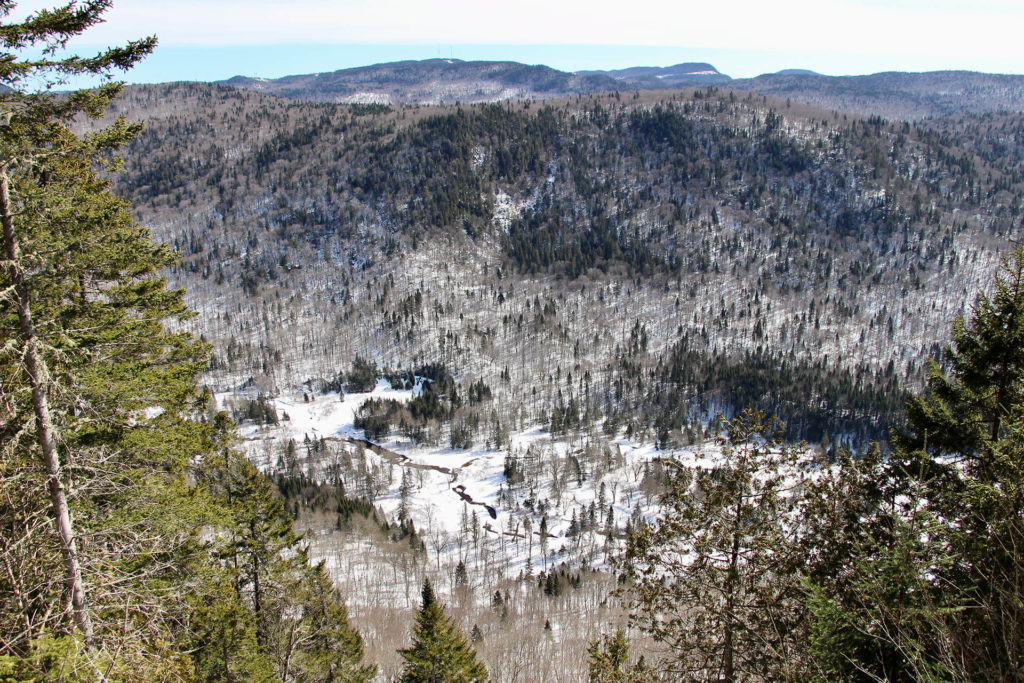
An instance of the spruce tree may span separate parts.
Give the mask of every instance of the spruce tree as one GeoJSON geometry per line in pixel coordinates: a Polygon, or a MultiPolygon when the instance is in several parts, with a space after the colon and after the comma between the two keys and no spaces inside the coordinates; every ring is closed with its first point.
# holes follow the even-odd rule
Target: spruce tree
{"type": "MultiPolygon", "coordinates": [[[[224,619],[206,624],[203,636],[193,646],[206,663],[201,673],[210,679],[231,668],[265,671],[276,680],[324,680],[357,683],[373,679],[376,668],[362,664],[363,646],[361,637],[348,623],[345,605],[322,565],[310,566],[308,555],[269,479],[239,454],[227,449],[220,454],[208,457],[196,471],[197,481],[212,497],[219,512],[219,537],[212,548],[231,579],[234,599],[242,605],[241,619],[224,619]],[[222,645],[232,639],[245,646],[239,652],[226,649],[222,645]]],[[[216,602],[222,610],[238,609],[231,607],[231,596],[220,596],[216,602]]]]}
{"type": "Polygon", "coordinates": [[[1006,417],[1016,407],[1024,403],[1024,250],[1018,247],[1010,256],[1002,261],[991,295],[979,292],[969,323],[960,317],[953,322],[950,346],[945,349],[948,376],[937,362],[930,360],[927,371],[927,389],[924,395],[910,398],[907,405],[908,428],[896,435],[896,443],[905,453],[924,448],[929,454],[969,459],[972,470],[985,469],[986,447],[1007,433],[1006,417]]]}
{"type": "Polygon", "coordinates": [[[475,650],[437,601],[429,579],[423,582],[422,603],[413,628],[413,643],[411,647],[398,651],[407,663],[399,680],[405,683],[479,683],[487,680],[487,670],[477,659],[475,650]]]}
{"type": "Polygon", "coordinates": [[[278,646],[281,680],[332,681],[340,683],[367,683],[375,678],[376,666],[363,664],[363,641],[358,632],[349,626],[346,609],[337,590],[322,563],[311,567],[305,553],[300,551],[296,556],[297,590],[286,603],[286,609],[294,613],[284,615],[286,628],[279,628],[278,646]]]}
{"type": "Polygon", "coordinates": [[[934,554],[947,561],[941,571],[928,567],[929,584],[938,586],[941,597],[914,641],[930,649],[936,643],[949,658],[939,661],[945,676],[965,680],[1005,680],[1018,675],[1024,663],[1024,565],[1019,548],[1024,547],[1024,345],[1024,249],[1017,247],[1000,265],[989,293],[979,293],[969,320],[954,320],[945,374],[936,364],[930,364],[925,395],[909,400],[907,428],[894,439],[899,448],[892,462],[904,471],[934,517],[942,521],[941,532],[929,534],[942,548],[934,554]]]}
{"type": "Polygon", "coordinates": [[[943,525],[926,502],[926,490],[920,481],[901,473],[894,477],[878,448],[874,446],[863,459],[855,460],[843,453],[838,464],[807,485],[803,522],[805,528],[801,542],[807,562],[803,571],[804,601],[809,617],[800,625],[803,656],[825,680],[875,681],[925,681],[947,668],[938,658],[953,654],[944,636],[931,630],[928,623],[943,609],[955,609],[959,596],[935,577],[950,570],[952,559],[945,546],[943,525]]]}
{"type": "Polygon", "coordinates": [[[80,138],[67,127],[76,116],[99,117],[122,86],[107,81],[94,90],[54,94],[65,78],[127,68],[154,47],[151,38],[88,57],[56,57],[71,38],[99,21],[110,0],[88,0],[34,13],[20,23],[4,23],[16,3],[0,0],[0,213],[3,235],[0,271],[0,491],[0,678],[43,680],[267,680],[302,676],[307,680],[368,680],[374,670],[361,666],[362,646],[322,568],[310,567],[278,503],[266,495],[267,481],[249,466],[229,498],[206,473],[217,467],[216,448],[235,463],[242,458],[228,450],[233,426],[222,414],[204,423],[210,398],[197,390],[196,378],[207,364],[208,346],[177,330],[192,313],[184,306],[182,291],[168,290],[159,272],[175,262],[171,251],[150,241],[148,229],[133,223],[127,204],[113,195],[96,170],[118,168],[111,154],[140,128],[121,120],[80,138]]]}
{"type": "Polygon", "coordinates": [[[652,683],[656,680],[654,671],[646,665],[643,657],[633,664],[629,664],[629,642],[622,628],[618,627],[613,636],[604,636],[601,640],[591,642],[588,648],[589,683],[652,683]]]}
{"type": "MultiPolygon", "coordinates": [[[[36,473],[15,465],[17,473],[38,481],[44,478],[51,523],[57,531],[63,581],[74,626],[86,651],[99,647],[95,611],[90,607],[80,552],[81,539],[69,502],[66,442],[77,429],[61,424],[52,404],[56,401],[82,402],[83,394],[63,371],[88,361],[89,347],[120,328],[132,331],[133,314],[152,304],[159,312],[157,319],[175,315],[175,306],[167,300],[156,303],[139,296],[138,306],[127,305],[111,319],[95,319],[97,305],[102,299],[132,297],[130,280],[158,268],[165,254],[118,253],[112,243],[132,232],[127,213],[92,175],[90,163],[98,153],[121,144],[133,131],[122,122],[83,140],[71,134],[65,126],[75,115],[99,116],[119,90],[118,83],[57,97],[49,90],[68,77],[86,74],[105,75],[118,68],[126,68],[152,50],[155,40],[147,39],[89,57],[55,57],[71,38],[99,22],[110,2],[94,1],[36,12],[20,23],[0,23],[0,214],[3,231],[2,291],[4,386],[5,462],[12,465],[16,449],[31,448],[43,472],[36,473]],[[23,57],[22,53],[42,49],[40,58],[23,57]],[[73,333],[94,327],[80,338],[73,333]]],[[[0,1],[0,22],[14,10],[15,2],[0,1]]],[[[31,620],[23,624],[28,639],[34,630],[31,620]]]]}
{"type": "Polygon", "coordinates": [[[929,364],[926,393],[908,400],[906,428],[892,434],[895,450],[885,462],[876,457],[860,463],[844,462],[839,470],[816,485],[808,512],[811,531],[806,540],[811,559],[808,578],[809,646],[824,675],[840,679],[871,680],[1018,680],[1024,658],[1024,566],[1019,549],[1024,546],[1024,251],[1019,247],[1001,265],[990,294],[980,294],[969,321],[955,320],[945,373],[937,363],[929,364]]]}
{"type": "MultiPolygon", "coordinates": [[[[3,228],[3,264],[0,268],[0,370],[3,449],[0,464],[0,552],[6,560],[0,591],[15,598],[0,606],[0,659],[16,672],[56,678],[136,679],[185,676],[191,665],[180,643],[189,608],[186,598],[193,585],[189,569],[201,555],[197,532],[207,519],[184,478],[191,459],[210,449],[209,427],[193,420],[200,403],[194,379],[206,362],[206,345],[165,328],[189,317],[180,292],[167,290],[158,271],[174,262],[169,250],[150,243],[147,230],[134,224],[125,203],[111,194],[94,167],[115,167],[108,154],[138,130],[120,120],[94,134],[77,138],[67,126],[78,115],[98,117],[121,87],[109,82],[94,90],[55,95],[49,91],[68,77],[128,67],[153,47],[151,38],[87,58],[53,56],[74,36],[99,21],[109,2],[84,2],[35,13],[20,23],[0,24],[0,83],[6,88],[0,95],[0,216],[3,228]],[[41,58],[23,58],[19,54],[41,49],[41,58]]],[[[15,3],[2,2],[0,17],[8,17],[15,3]]]]}
{"type": "Polygon", "coordinates": [[[631,601],[631,620],[670,650],[662,668],[680,679],[702,681],[776,680],[794,677],[797,664],[793,626],[801,620],[800,590],[796,569],[802,561],[796,541],[798,498],[792,482],[800,477],[798,449],[781,442],[781,425],[747,410],[730,421],[720,441],[720,463],[711,471],[672,463],[667,489],[662,498],[662,513],[654,524],[638,524],[631,529],[621,567],[630,584],[624,591],[631,601]]]}

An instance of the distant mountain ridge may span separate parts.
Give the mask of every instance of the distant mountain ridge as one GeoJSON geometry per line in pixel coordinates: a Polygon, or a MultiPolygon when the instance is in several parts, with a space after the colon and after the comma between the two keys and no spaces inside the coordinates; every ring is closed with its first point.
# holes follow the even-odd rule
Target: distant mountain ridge
{"type": "Polygon", "coordinates": [[[1024,76],[991,74],[962,71],[943,71],[916,73],[888,72],[862,76],[828,76],[801,69],[790,69],[746,79],[733,79],[706,62],[685,63],[667,67],[632,67],[619,70],[566,72],[542,65],[529,65],[508,61],[462,61],[454,58],[384,63],[323,73],[288,76],[274,80],[236,76],[221,84],[301,101],[398,105],[472,103],[527,99],[548,99],[622,90],[653,90],[711,86],[737,89],[805,102],[821,108],[865,115],[879,115],[887,118],[913,120],[942,115],[1004,111],[1024,111],[1024,76]]]}
{"type": "Polygon", "coordinates": [[[1003,111],[1024,112],[1024,76],[992,74],[963,71],[940,71],[916,73],[900,72],[887,72],[858,76],[827,76],[790,71],[731,81],[727,87],[783,98],[793,98],[821,108],[898,119],[916,120],[932,116],[1003,111]]]}
{"type": "Polygon", "coordinates": [[[628,83],[632,86],[641,86],[647,89],[658,89],[674,87],[702,87],[710,85],[725,85],[733,80],[728,76],[719,72],[715,67],[707,63],[683,63],[667,67],[632,67],[624,69],[607,71],[582,71],[577,73],[596,76],[608,76],[616,80],[628,83]]]}
{"type": "Polygon", "coordinates": [[[455,59],[431,59],[420,61],[402,61],[340,70],[335,72],[289,76],[277,79],[262,79],[237,76],[222,83],[227,85],[297,100],[320,102],[409,105],[424,104],[478,103],[514,99],[544,99],[612,90],[618,87],[616,81],[608,76],[597,74],[591,75],[562,72],[543,65],[527,65],[515,62],[481,61],[468,62],[455,59]]]}

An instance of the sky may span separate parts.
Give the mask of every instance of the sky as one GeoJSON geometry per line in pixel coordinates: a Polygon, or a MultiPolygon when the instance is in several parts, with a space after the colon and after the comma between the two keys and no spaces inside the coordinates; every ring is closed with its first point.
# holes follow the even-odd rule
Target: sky
{"type": "MultiPolygon", "coordinates": [[[[489,0],[115,0],[104,21],[72,45],[78,53],[155,33],[161,43],[152,55],[124,77],[130,82],[225,79],[235,75],[273,78],[291,74],[319,72],[405,59],[449,58],[517,61],[571,71],[708,62],[736,79],[793,67],[831,75],[865,74],[889,70],[916,71],[951,69],[1024,74],[1024,0],[628,0],[523,0],[496,2],[489,0]]],[[[55,3],[32,0],[18,3],[12,18],[55,3]]]]}

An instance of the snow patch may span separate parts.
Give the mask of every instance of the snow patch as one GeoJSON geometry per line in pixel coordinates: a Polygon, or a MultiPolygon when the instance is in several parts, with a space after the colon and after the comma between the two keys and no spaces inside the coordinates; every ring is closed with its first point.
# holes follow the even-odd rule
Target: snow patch
{"type": "Polygon", "coordinates": [[[493,216],[495,224],[502,229],[507,232],[513,220],[521,216],[528,203],[514,198],[507,194],[502,190],[498,190],[494,197],[494,209],[493,216]]]}
{"type": "Polygon", "coordinates": [[[371,92],[358,92],[340,99],[340,102],[352,104],[391,104],[391,98],[388,94],[371,92]]]}

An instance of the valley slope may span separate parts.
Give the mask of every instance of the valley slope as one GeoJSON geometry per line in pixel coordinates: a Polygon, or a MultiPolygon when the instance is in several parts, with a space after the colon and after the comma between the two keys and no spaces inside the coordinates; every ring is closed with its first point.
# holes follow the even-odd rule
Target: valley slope
{"type": "Polygon", "coordinates": [[[589,96],[537,104],[398,108],[302,103],[216,86],[185,84],[132,88],[118,106],[149,123],[130,150],[119,187],[158,236],[183,253],[173,279],[186,287],[200,315],[195,328],[217,346],[209,381],[220,387],[249,385],[273,392],[308,381],[313,388],[337,382],[358,354],[395,370],[439,363],[467,387],[478,381],[489,387],[494,403],[464,411],[477,432],[493,410],[503,424],[550,423],[553,415],[567,411],[663,439],[715,414],[751,403],[784,416],[796,437],[845,436],[851,443],[884,436],[925,358],[938,352],[953,317],[964,311],[1019,228],[1020,144],[1016,118],[1000,119],[1002,147],[1017,156],[984,153],[946,124],[892,124],[729,91],[683,91],[589,96]]]}

